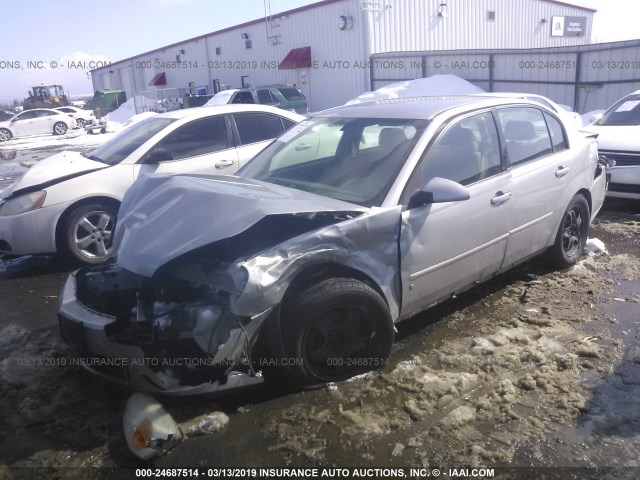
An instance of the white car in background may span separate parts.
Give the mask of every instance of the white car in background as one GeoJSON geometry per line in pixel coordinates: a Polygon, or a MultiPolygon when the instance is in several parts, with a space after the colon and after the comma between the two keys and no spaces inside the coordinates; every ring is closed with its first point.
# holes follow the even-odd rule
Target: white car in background
{"type": "MultiPolygon", "coordinates": [[[[111,237],[122,197],[138,176],[147,173],[180,174],[233,174],[274,139],[305,118],[301,115],[272,107],[257,105],[227,105],[219,107],[181,110],[155,115],[130,127],[88,154],[62,152],[49,157],[34,165],[10,187],[3,191],[0,201],[0,253],[17,255],[59,252],[87,264],[101,263],[112,255],[111,237]]],[[[159,210],[170,205],[158,205],[159,210]]]]}
{"type": "Polygon", "coordinates": [[[68,129],[75,127],[75,120],[67,114],[53,109],[48,109],[40,108],[27,110],[15,115],[11,118],[5,121],[0,122],[0,142],[11,140],[13,138],[33,135],[50,133],[56,135],[62,135],[66,133],[68,129]]]}
{"type": "Polygon", "coordinates": [[[614,104],[596,121],[585,128],[598,134],[598,146],[600,156],[615,161],[616,165],[608,170],[611,176],[607,195],[611,197],[635,199],[640,199],[640,89],[626,96],[614,104]]]}
{"type": "Polygon", "coordinates": [[[71,116],[75,121],[76,127],[81,128],[88,122],[91,122],[95,120],[95,114],[90,110],[85,110],[72,106],[66,106],[62,107],[57,107],[53,109],[67,114],[71,116]]]}

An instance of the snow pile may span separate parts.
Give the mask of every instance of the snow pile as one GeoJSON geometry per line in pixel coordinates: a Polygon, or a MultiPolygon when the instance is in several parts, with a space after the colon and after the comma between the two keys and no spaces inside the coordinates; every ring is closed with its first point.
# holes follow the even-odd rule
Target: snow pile
{"type": "Polygon", "coordinates": [[[603,114],[606,110],[594,110],[581,115],[581,116],[583,123],[584,126],[588,125],[592,123],[596,120],[599,115],[603,114]]]}
{"type": "Polygon", "coordinates": [[[180,428],[186,437],[190,437],[214,433],[224,428],[229,422],[229,418],[224,412],[216,411],[209,414],[205,414],[180,424],[180,428]]]}
{"type": "Polygon", "coordinates": [[[606,254],[607,252],[604,242],[596,238],[589,238],[586,242],[583,251],[584,255],[592,256],[596,254],[601,252],[606,254]]]}
{"type": "Polygon", "coordinates": [[[206,106],[210,106],[223,105],[228,103],[231,97],[238,89],[231,89],[229,90],[223,91],[216,94],[203,105],[206,106]]]}
{"type": "Polygon", "coordinates": [[[445,75],[434,75],[430,77],[394,83],[381,88],[372,92],[367,92],[347,102],[346,105],[357,104],[370,101],[399,98],[430,96],[463,95],[467,95],[481,93],[485,93],[484,90],[455,75],[447,74],[445,75]]]}
{"type": "Polygon", "coordinates": [[[112,123],[124,125],[136,115],[136,106],[140,106],[147,110],[153,110],[157,108],[157,104],[155,101],[143,96],[137,96],[129,99],[115,110],[106,115],[107,120],[111,125],[112,123]]]}

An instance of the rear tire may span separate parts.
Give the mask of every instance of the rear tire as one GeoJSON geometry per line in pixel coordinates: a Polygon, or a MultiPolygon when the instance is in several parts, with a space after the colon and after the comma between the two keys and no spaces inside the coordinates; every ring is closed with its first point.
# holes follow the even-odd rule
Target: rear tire
{"type": "Polygon", "coordinates": [[[56,135],[64,135],[67,131],[68,128],[67,125],[61,122],[58,122],[54,124],[53,129],[53,134],[56,135]]]}
{"type": "Polygon", "coordinates": [[[117,215],[117,210],[112,206],[96,203],[97,204],[84,205],[77,208],[68,216],[61,230],[61,248],[68,257],[76,261],[91,265],[103,263],[114,255],[115,251],[112,245],[112,237],[115,227],[117,215]]]}
{"type": "Polygon", "coordinates": [[[564,214],[556,236],[556,240],[550,251],[550,259],[557,266],[561,268],[569,267],[575,264],[581,258],[587,238],[590,224],[590,210],[587,200],[581,195],[576,195],[569,204],[564,214]]]}
{"type": "Polygon", "coordinates": [[[382,368],[386,365],[394,339],[394,328],[387,304],[378,292],[361,281],[345,278],[331,278],[316,284],[298,293],[283,306],[281,324],[285,360],[282,372],[290,385],[302,388],[325,383],[344,380],[365,372],[382,368]]]}

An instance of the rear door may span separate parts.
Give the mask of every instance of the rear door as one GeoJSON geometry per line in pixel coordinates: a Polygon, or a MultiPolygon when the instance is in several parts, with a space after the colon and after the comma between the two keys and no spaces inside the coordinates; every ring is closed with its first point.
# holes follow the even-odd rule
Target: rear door
{"type": "Polygon", "coordinates": [[[251,159],[285,131],[295,125],[295,123],[285,118],[274,114],[259,112],[248,112],[244,113],[237,113],[232,115],[233,125],[235,126],[234,135],[237,147],[238,160],[239,164],[237,168],[241,168],[251,159]]]}
{"type": "Polygon", "coordinates": [[[53,133],[53,127],[56,122],[61,122],[66,124],[66,119],[61,118],[63,114],[60,114],[45,110],[36,110],[36,115],[35,128],[37,129],[37,133],[53,133]]]}
{"type": "Polygon", "coordinates": [[[509,218],[509,238],[503,268],[507,267],[544,249],[558,227],[556,211],[565,209],[566,205],[558,205],[559,200],[567,197],[561,192],[568,187],[568,180],[575,169],[573,154],[569,151],[565,131],[556,117],[535,107],[511,107],[495,110],[496,119],[504,138],[509,166],[512,176],[512,214],[509,218]]]}
{"type": "MultiPolygon", "coordinates": [[[[509,219],[512,213],[511,194],[511,176],[502,162],[499,138],[492,112],[483,112],[453,122],[442,132],[425,154],[407,188],[407,195],[423,187],[434,176],[449,179],[466,186],[470,193],[470,200],[428,205],[404,210],[400,243],[403,300],[402,317],[406,317],[469,286],[494,274],[502,263],[507,243],[509,219]]],[[[403,198],[403,203],[408,205],[408,198],[403,198]]]]}

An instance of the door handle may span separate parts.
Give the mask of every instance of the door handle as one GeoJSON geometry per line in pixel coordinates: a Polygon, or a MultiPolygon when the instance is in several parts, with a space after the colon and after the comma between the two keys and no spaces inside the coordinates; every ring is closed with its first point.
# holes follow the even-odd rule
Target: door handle
{"type": "Polygon", "coordinates": [[[222,160],[215,163],[215,168],[218,169],[222,169],[230,166],[235,164],[236,162],[233,160],[222,160]]]}
{"type": "Polygon", "coordinates": [[[311,148],[312,145],[310,144],[298,144],[300,145],[296,145],[295,150],[298,151],[302,151],[311,148]]]}
{"type": "Polygon", "coordinates": [[[500,191],[496,193],[496,196],[491,199],[491,204],[495,206],[499,206],[506,202],[510,199],[512,195],[511,192],[504,192],[500,191]]]}
{"type": "Polygon", "coordinates": [[[556,170],[555,175],[557,178],[561,178],[565,176],[569,171],[570,169],[570,167],[563,167],[561,166],[556,170]]]}

